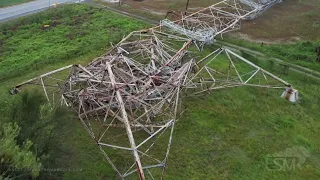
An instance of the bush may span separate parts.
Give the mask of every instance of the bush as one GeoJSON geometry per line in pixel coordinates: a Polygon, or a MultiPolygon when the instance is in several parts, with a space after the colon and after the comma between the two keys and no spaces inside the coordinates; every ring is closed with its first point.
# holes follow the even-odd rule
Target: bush
{"type": "MultiPolygon", "coordinates": [[[[62,145],[61,137],[64,133],[71,125],[70,119],[74,118],[67,108],[59,106],[53,107],[48,104],[45,99],[42,95],[36,91],[32,91],[30,92],[26,91],[20,95],[21,97],[20,101],[14,104],[12,112],[12,118],[15,123],[21,127],[20,133],[17,137],[17,143],[22,146],[27,138],[29,140],[34,144],[31,145],[31,149],[36,155],[39,159],[43,168],[53,168],[57,165],[61,169],[61,164],[57,163],[58,157],[66,151],[62,145]]],[[[52,177],[52,172],[41,171],[39,178],[47,179],[49,175],[52,177]]],[[[54,172],[55,176],[61,176],[61,172],[54,172]]]]}

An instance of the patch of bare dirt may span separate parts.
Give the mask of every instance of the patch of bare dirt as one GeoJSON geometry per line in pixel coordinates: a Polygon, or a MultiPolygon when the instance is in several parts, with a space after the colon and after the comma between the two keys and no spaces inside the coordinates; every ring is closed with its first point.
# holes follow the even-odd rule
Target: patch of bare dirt
{"type": "Polygon", "coordinates": [[[146,8],[142,8],[143,10],[156,15],[162,16],[166,15],[166,12],[162,11],[157,11],[150,9],[146,8]]]}
{"type": "Polygon", "coordinates": [[[240,39],[246,40],[247,41],[256,43],[271,44],[279,44],[283,43],[292,44],[296,43],[298,41],[304,40],[304,39],[298,36],[295,36],[283,38],[259,38],[252,36],[251,35],[240,32],[234,32],[229,34],[228,33],[228,37],[234,37],[240,39]]]}
{"type": "MultiPolygon", "coordinates": [[[[286,0],[281,3],[274,6],[268,10],[261,16],[254,20],[250,21],[242,21],[242,29],[237,33],[231,34],[236,36],[253,42],[278,43],[288,43],[300,40],[320,40],[320,5],[319,0],[286,0]]],[[[156,15],[162,18],[169,11],[184,11],[186,6],[187,0],[144,0],[141,2],[138,0],[123,0],[123,3],[130,6],[131,8],[139,10],[143,12],[148,12],[156,15]]],[[[190,0],[189,5],[189,10],[194,11],[198,10],[202,7],[206,7],[221,1],[222,0],[208,0],[204,1],[196,0],[190,0]]]]}

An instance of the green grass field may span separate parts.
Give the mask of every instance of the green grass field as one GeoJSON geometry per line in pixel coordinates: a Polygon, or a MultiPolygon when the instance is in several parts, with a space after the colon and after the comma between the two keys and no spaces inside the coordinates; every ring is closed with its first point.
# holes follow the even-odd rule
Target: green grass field
{"type": "Polygon", "coordinates": [[[82,56],[93,53],[94,55],[98,51],[104,50],[110,46],[110,42],[116,43],[126,34],[136,29],[140,29],[147,26],[142,23],[137,23],[128,18],[120,17],[114,13],[92,8],[87,6],[76,5],[74,6],[65,6],[52,9],[42,13],[8,23],[0,24],[0,55],[0,80],[8,77],[12,77],[29,71],[34,69],[38,69],[47,64],[51,64],[64,61],[69,61],[73,58],[82,56]]]}
{"type": "Polygon", "coordinates": [[[244,47],[264,53],[271,57],[275,57],[288,62],[294,64],[311,69],[312,70],[320,71],[320,63],[316,62],[317,57],[316,48],[320,46],[320,41],[299,41],[295,43],[285,44],[286,43],[274,44],[267,44],[261,45],[261,43],[259,43],[249,42],[242,39],[238,39],[229,37],[225,38],[224,37],[224,41],[228,42],[244,47]]]}
{"type": "Polygon", "coordinates": [[[32,1],[34,0],[1,0],[0,3],[0,8],[14,5],[28,2],[32,1]]]}
{"type": "MultiPolygon", "coordinates": [[[[172,147],[165,178],[174,180],[179,179],[284,179],[320,179],[320,131],[320,111],[319,82],[290,72],[288,75],[282,75],[280,70],[274,69],[273,73],[292,83],[295,88],[299,90],[301,98],[298,103],[292,104],[280,98],[282,90],[272,90],[243,87],[215,91],[209,94],[198,97],[183,98],[183,105],[187,108],[177,124],[175,129],[172,147]],[[271,170],[266,161],[269,155],[294,147],[303,147],[309,152],[309,156],[300,168],[292,169],[287,168],[282,171],[271,170]]],[[[8,90],[16,84],[33,77],[68,64],[77,63],[85,64],[97,56],[103,54],[111,41],[115,43],[125,34],[132,30],[141,28],[147,25],[110,12],[91,8],[84,5],[71,5],[58,8],[6,24],[1,27],[1,52],[0,71],[1,75],[0,96],[0,122],[10,121],[10,107],[20,96],[9,96],[8,90]],[[50,24],[52,28],[42,29],[44,24],[50,24]]],[[[79,171],[68,171],[63,174],[63,179],[115,179],[116,175],[79,121],[71,118],[72,124],[61,138],[62,145],[71,151],[66,156],[62,156],[58,160],[63,166],[79,171]]],[[[259,65],[268,69],[268,64],[259,61],[259,65]]],[[[208,46],[204,52],[210,52],[213,48],[208,46]]]]}

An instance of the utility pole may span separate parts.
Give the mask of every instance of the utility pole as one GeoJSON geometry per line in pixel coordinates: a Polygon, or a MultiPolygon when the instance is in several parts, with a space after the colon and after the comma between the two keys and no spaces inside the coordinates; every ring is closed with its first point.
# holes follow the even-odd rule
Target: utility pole
{"type": "Polygon", "coordinates": [[[316,62],[319,63],[320,63],[320,46],[316,48],[317,57],[316,62]]]}
{"type": "Polygon", "coordinates": [[[187,2],[185,12],[185,16],[187,13],[187,12],[189,4],[189,0],[187,0],[187,2]]]}

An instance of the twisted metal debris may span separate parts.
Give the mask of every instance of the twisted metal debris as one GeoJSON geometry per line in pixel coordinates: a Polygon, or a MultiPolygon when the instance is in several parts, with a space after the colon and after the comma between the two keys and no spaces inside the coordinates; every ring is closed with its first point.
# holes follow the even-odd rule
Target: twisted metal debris
{"type": "Polygon", "coordinates": [[[215,36],[240,28],[240,19],[251,19],[257,16],[272,5],[281,1],[269,0],[260,1],[238,0],[226,0],[194,13],[174,22],[166,19],[160,22],[160,26],[144,30],[132,32],[108,52],[85,66],[79,65],[70,65],[39,76],[18,85],[12,91],[13,95],[20,88],[29,84],[36,84],[41,85],[50,104],[54,105],[59,99],[61,103],[73,108],[78,113],[78,117],[109,163],[121,179],[125,178],[137,172],[140,179],[146,179],[147,175],[154,179],[156,175],[163,178],[169,154],[175,124],[181,110],[180,105],[181,89],[187,90],[189,95],[196,95],[218,89],[242,86],[253,86],[265,88],[285,88],[292,89],[290,84],[247,60],[239,55],[226,48],[219,48],[197,62],[189,53],[190,46],[194,46],[200,49],[204,45],[213,41],[215,36]],[[226,60],[229,65],[226,70],[222,70],[220,66],[215,67],[215,61],[226,60]],[[155,168],[160,168],[161,172],[154,171],[155,168]],[[221,55],[228,58],[219,58],[221,55]]]}
{"type": "Polygon", "coordinates": [[[215,4],[196,12],[189,15],[184,16],[180,19],[176,21],[170,21],[169,19],[165,19],[160,22],[161,25],[167,27],[173,31],[183,35],[198,42],[202,46],[205,44],[209,44],[213,42],[215,37],[223,34],[228,32],[237,30],[241,28],[241,20],[248,20],[253,19],[257,17],[272,6],[277,3],[282,2],[282,0],[224,0],[220,2],[215,4]]]}

